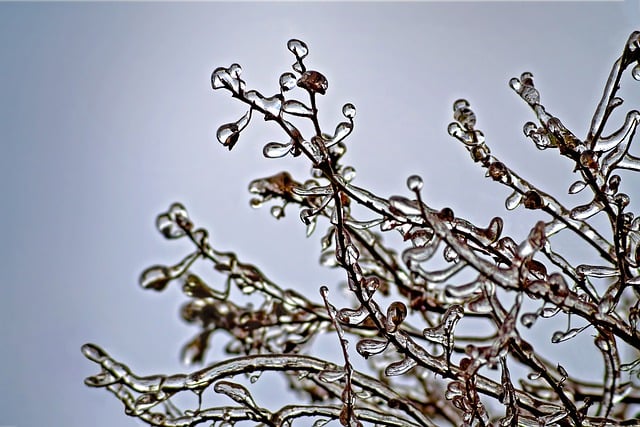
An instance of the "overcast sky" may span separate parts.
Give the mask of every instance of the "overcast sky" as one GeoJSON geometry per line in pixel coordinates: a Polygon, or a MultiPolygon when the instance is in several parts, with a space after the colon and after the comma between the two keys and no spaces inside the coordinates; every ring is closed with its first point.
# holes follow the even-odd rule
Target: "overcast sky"
{"type": "MultiPolygon", "coordinates": [[[[155,216],[174,201],[183,201],[198,224],[208,227],[217,248],[236,251],[243,260],[256,264],[278,283],[316,296],[319,285],[335,283],[341,276],[317,266],[319,239],[304,239],[304,229],[293,209],[284,221],[276,222],[265,209],[250,209],[247,182],[288,168],[303,179],[309,166],[298,159],[268,160],[261,157],[262,145],[280,134],[258,119],[230,153],[215,140],[216,127],[237,118],[244,110],[226,94],[210,90],[210,73],[217,66],[241,63],[249,86],[267,94],[276,92],[278,76],[294,62],[285,45],[289,38],[305,39],[310,49],[307,65],[327,75],[330,89],[319,105],[323,125],[332,130],[346,101],[357,106],[356,126],[349,142],[348,162],[359,172],[355,182],[381,195],[406,194],[405,177],[416,173],[425,177],[424,197],[433,208],[452,207],[457,214],[482,224],[503,213],[504,190],[483,179],[483,171],[471,162],[465,149],[446,134],[454,99],[467,97],[494,153],[548,192],[564,193],[571,182],[571,166],[554,152],[538,152],[522,134],[522,125],[534,116],[507,84],[510,78],[531,70],[544,104],[580,137],[584,137],[610,67],[640,20],[638,1],[621,2],[327,3],[0,3],[0,102],[2,223],[0,322],[0,426],[112,427],[140,425],[122,412],[122,405],[105,391],[87,389],[81,381],[98,370],[79,353],[82,343],[95,342],[142,374],[185,371],[178,361],[179,347],[197,331],[181,323],[177,313],[184,299],[176,289],[160,294],[140,289],[137,275],[150,264],[175,262],[189,246],[163,240],[154,229],[155,216]]],[[[639,108],[640,86],[627,77],[621,90],[629,108],[639,108]]],[[[508,231],[523,237],[536,217],[513,213],[508,231]]],[[[628,194],[637,195],[638,183],[627,186],[628,194]]]]}

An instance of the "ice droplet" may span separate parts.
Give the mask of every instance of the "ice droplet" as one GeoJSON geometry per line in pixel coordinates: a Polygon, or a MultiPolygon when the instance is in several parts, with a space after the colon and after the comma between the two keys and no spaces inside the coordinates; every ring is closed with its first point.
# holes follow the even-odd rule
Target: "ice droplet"
{"type": "Polygon", "coordinates": [[[585,220],[591,217],[604,209],[604,205],[598,200],[594,199],[591,203],[584,205],[578,206],[574,208],[570,211],[570,218],[578,220],[585,220]]]}
{"type": "Polygon", "coordinates": [[[457,99],[453,104],[453,108],[454,112],[459,110],[470,106],[469,102],[465,99],[457,99]]]}
{"type": "Polygon", "coordinates": [[[408,177],[407,181],[407,185],[408,189],[415,192],[421,190],[423,186],[423,181],[421,177],[417,175],[412,175],[408,177]]]}
{"type": "Polygon", "coordinates": [[[557,363],[557,367],[558,371],[562,378],[561,377],[560,383],[564,382],[568,376],[568,374],[566,370],[562,365],[558,364],[557,363]]]}
{"type": "Polygon", "coordinates": [[[510,87],[517,92],[520,90],[521,86],[520,80],[519,79],[514,77],[510,79],[509,84],[510,87]]]}
{"type": "Polygon", "coordinates": [[[296,61],[292,66],[293,70],[301,74],[304,72],[304,68],[300,61],[296,61]]]}
{"type": "Polygon", "coordinates": [[[614,202],[621,208],[627,207],[630,202],[630,199],[628,195],[624,193],[618,193],[614,198],[614,202]]]}
{"type": "Polygon", "coordinates": [[[341,141],[348,136],[351,132],[353,128],[353,124],[346,122],[340,122],[336,127],[334,135],[332,136],[325,142],[325,146],[328,148],[333,146],[341,141]]]}
{"type": "Polygon", "coordinates": [[[282,92],[288,91],[294,88],[296,85],[297,80],[296,76],[292,73],[286,72],[288,73],[283,73],[280,77],[279,82],[282,92]]]}
{"type": "Polygon", "coordinates": [[[217,131],[216,135],[219,142],[231,150],[237,142],[240,133],[248,124],[251,118],[251,114],[253,110],[250,108],[246,114],[241,117],[238,121],[220,126],[217,131]]]}
{"type": "Polygon", "coordinates": [[[390,304],[387,310],[387,317],[385,327],[388,333],[392,333],[396,331],[398,327],[404,320],[407,314],[407,307],[403,302],[399,301],[395,301],[390,304]]]}
{"type": "Polygon", "coordinates": [[[142,287],[146,289],[151,289],[159,291],[163,290],[171,279],[169,270],[166,266],[156,265],[151,267],[150,267],[143,271],[140,277],[139,282],[142,287]]]}
{"type": "Polygon", "coordinates": [[[263,153],[264,157],[271,158],[278,158],[283,157],[291,151],[292,145],[291,143],[268,142],[263,148],[263,153]]]}
{"type": "Polygon", "coordinates": [[[100,363],[106,358],[108,357],[105,351],[95,344],[87,343],[82,346],[81,350],[84,356],[88,359],[94,362],[100,363]]]}
{"type": "Polygon", "coordinates": [[[528,121],[523,126],[523,132],[525,136],[529,137],[538,130],[538,128],[534,122],[528,121]]]}
{"type": "Polygon", "coordinates": [[[505,201],[505,206],[507,210],[513,210],[517,208],[522,202],[523,200],[523,196],[520,192],[516,191],[514,191],[505,201]]]}
{"type": "Polygon", "coordinates": [[[355,117],[356,113],[356,109],[354,105],[350,103],[346,103],[343,107],[342,110],[343,115],[347,118],[352,119],[355,117]]]}
{"type": "Polygon", "coordinates": [[[84,384],[89,387],[103,387],[111,385],[115,383],[120,380],[107,372],[103,372],[96,375],[85,378],[84,384]]]}
{"type": "Polygon", "coordinates": [[[350,166],[345,166],[341,173],[346,182],[350,182],[355,178],[356,174],[356,172],[354,168],[350,166]]]}
{"type": "Polygon", "coordinates": [[[553,333],[551,340],[552,343],[557,343],[565,341],[570,339],[574,337],[584,330],[588,325],[586,326],[577,328],[573,328],[566,331],[557,331],[553,333]]]}
{"type": "Polygon", "coordinates": [[[455,122],[451,122],[448,126],[447,130],[450,136],[456,137],[457,138],[461,138],[465,133],[458,123],[455,122]]]}
{"type": "Polygon", "coordinates": [[[640,81],[640,62],[638,62],[634,67],[631,72],[632,77],[636,80],[639,81],[640,81]]]}
{"type": "Polygon", "coordinates": [[[308,52],[308,48],[305,43],[297,39],[292,39],[287,42],[287,47],[295,56],[299,58],[303,58],[307,56],[308,52]]]}
{"type": "Polygon", "coordinates": [[[284,103],[283,110],[287,113],[294,115],[301,116],[312,116],[312,110],[302,102],[295,100],[289,100],[284,103]]]}
{"type": "Polygon", "coordinates": [[[576,194],[583,190],[588,185],[583,181],[576,181],[570,186],[569,191],[568,189],[569,194],[576,194]]]}
{"type": "Polygon", "coordinates": [[[226,87],[233,92],[238,93],[240,89],[240,82],[239,77],[242,71],[241,65],[234,63],[229,68],[221,67],[216,68],[212,74],[211,79],[212,88],[215,89],[226,87]]]}
{"type": "Polygon", "coordinates": [[[621,179],[622,178],[618,175],[612,175],[609,179],[607,185],[612,194],[613,194],[617,193],[621,179]]]}
{"type": "Polygon", "coordinates": [[[626,49],[633,53],[634,52],[638,49],[640,48],[640,31],[633,31],[629,37],[628,41],[627,39],[626,49]]]}
{"type": "Polygon", "coordinates": [[[174,239],[182,237],[186,234],[184,229],[189,229],[193,226],[188,217],[188,214],[185,207],[179,203],[173,203],[170,207],[168,212],[160,214],[156,219],[156,227],[166,239],[174,239]]]}
{"type": "Polygon", "coordinates": [[[407,358],[397,362],[394,362],[388,365],[385,370],[385,376],[394,376],[401,375],[409,371],[417,365],[417,362],[413,359],[407,357],[407,358]]]}
{"type": "Polygon", "coordinates": [[[343,369],[326,369],[319,373],[318,377],[322,382],[329,383],[333,383],[339,381],[346,376],[346,371],[343,369]]]}
{"type": "Polygon", "coordinates": [[[559,307],[555,306],[544,306],[539,312],[540,316],[544,318],[551,318],[558,314],[559,313],[561,309],[559,307]]]}
{"type": "Polygon", "coordinates": [[[271,207],[270,212],[273,217],[277,219],[280,219],[284,217],[285,216],[284,209],[282,206],[276,205],[271,207]]]}
{"type": "Polygon", "coordinates": [[[527,374],[527,378],[532,381],[537,380],[542,377],[542,372],[538,371],[540,372],[531,372],[527,374]]]}
{"type": "Polygon", "coordinates": [[[348,325],[357,325],[361,323],[369,317],[369,312],[365,307],[361,306],[361,307],[355,310],[347,308],[343,308],[339,310],[336,317],[339,321],[348,325]]]}
{"type": "Polygon", "coordinates": [[[228,75],[228,72],[225,67],[217,67],[213,72],[211,76],[211,82],[213,90],[222,88],[225,86],[226,76],[224,75],[228,75]]]}
{"type": "Polygon", "coordinates": [[[240,65],[236,63],[234,63],[229,67],[228,71],[230,75],[234,78],[239,78],[242,72],[242,69],[240,65]]]}
{"type": "Polygon", "coordinates": [[[523,325],[528,328],[531,328],[539,316],[535,313],[526,313],[522,315],[520,320],[521,320],[522,325],[523,325]]]}
{"type": "Polygon", "coordinates": [[[387,340],[381,341],[383,340],[370,339],[364,338],[359,341],[356,345],[356,349],[358,353],[366,359],[373,355],[379,354],[386,349],[389,343],[387,340]]]}

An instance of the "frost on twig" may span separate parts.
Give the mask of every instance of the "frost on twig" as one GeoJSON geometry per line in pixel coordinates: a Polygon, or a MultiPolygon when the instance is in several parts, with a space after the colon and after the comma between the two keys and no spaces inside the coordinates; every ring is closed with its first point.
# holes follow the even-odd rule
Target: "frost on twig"
{"type": "Polygon", "coordinates": [[[640,32],[633,32],[612,69],[586,138],[582,141],[544,107],[530,72],[510,80],[510,86],[533,111],[538,123],[526,122],[524,132],[540,150],[555,149],[573,162],[576,179],[568,193],[589,193],[588,204],[567,205],[520,175],[492,153],[468,101],[461,99],[454,102],[449,134],[462,143],[489,178],[508,188],[505,209],[525,208],[541,214],[522,241],[503,235],[503,219],[497,216],[485,225],[475,225],[447,208],[435,208],[422,198],[423,178],[414,175],[407,178],[407,192],[384,198],[355,184],[356,170],[343,162],[356,117],[355,105],[347,102],[342,109],[343,119],[328,131],[320,127],[318,101],[330,91],[327,77],[307,66],[308,47],[299,39],[286,44],[296,61],[279,79],[279,92],[268,96],[247,87],[238,64],[215,69],[211,79],[213,89],[227,91],[247,109],[241,117],[218,128],[217,139],[231,151],[250,122],[258,116],[282,129],[283,140],[267,142],[261,149],[268,159],[292,157],[311,165],[311,176],[299,179],[285,172],[250,182],[253,207],[272,202],[271,213],[277,220],[296,209],[308,236],[321,232],[320,263],[344,270],[350,303],[338,308],[329,300],[330,285],[321,287],[321,300],[279,286],[254,266],[213,245],[205,228],[196,227],[184,206],[176,202],[157,218],[157,228],[167,239],[188,239],[194,249],[174,265],[155,265],[141,273],[142,288],[160,291],[175,282],[188,299],[182,310],[183,319],[198,326],[198,334],[183,347],[184,362],[202,364],[211,344],[219,346],[231,357],[187,374],[140,377],[94,344],[84,345],[83,354],[101,369],[85,381],[88,386],[107,388],[124,404],[126,413],[154,426],[234,425],[245,421],[264,426],[323,425],[332,419],[344,426],[456,426],[635,425],[640,410],[638,321],[640,314],[640,220],[629,210],[630,196],[622,191],[621,170],[640,171],[640,158],[630,152],[640,113],[632,109],[614,131],[608,129],[611,112],[624,103],[618,94],[622,74],[630,67],[633,78],[640,79],[640,32]],[[601,354],[602,381],[587,383],[571,365],[562,365],[544,352],[549,348],[588,332],[594,344],[579,351],[601,354]],[[237,377],[270,371],[280,373],[301,401],[275,409],[266,408],[237,377]],[[344,362],[343,367],[313,357],[315,339],[331,333],[344,362]],[[599,263],[572,263],[572,250],[555,238],[561,234],[573,235],[598,257],[599,263]],[[567,328],[555,331],[543,341],[532,342],[526,329],[549,318],[566,319],[567,328]],[[224,279],[217,287],[193,271],[194,264],[209,263],[224,279]],[[382,234],[396,231],[407,244],[403,249],[385,245],[382,234]],[[458,326],[480,324],[486,332],[483,336],[465,336],[458,326]],[[189,408],[181,407],[177,394],[196,394],[199,404],[189,408]],[[227,396],[222,406],[202,402],[204,392],[227,396]],[[366,358],[367,373],[356,370],[353,357],[366,358]],[[609,227],[597,226],[592,218],[603,215],[609,227]],[[226,335],[226,344],[211,339],[218,331],[226,335]],[[358,217],[351,209],[358,204],[368,216],[358,217]],[[313,131],[308,135],[301,130],[305,120],[313,131]],[[252,298],[250,302],[236,296],[237,291],[252,298]]]}

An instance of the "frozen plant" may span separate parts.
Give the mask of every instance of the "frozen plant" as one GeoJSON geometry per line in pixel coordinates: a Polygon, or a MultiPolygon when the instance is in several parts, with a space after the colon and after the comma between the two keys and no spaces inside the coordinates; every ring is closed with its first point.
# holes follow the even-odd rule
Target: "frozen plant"
{"type": "Polygon", "coordinates": [[[638,425],[640,414],[640,332],[640,218],[628,209],[630,196],[621,191],[621,170],[640,171],[640,159],[629,152],[640,114],[629,110],[622,124],[606,129],[613,111],[624,103],[618,94],[621,77],[629,67],[634,78],[640,80],[640,32],[633,32],[613,66],[585,139],[578,138],[544,107],[530,72],[510,81],[511,88],[531,107],[538,121],[524,124],[524,132],[540,150],[552,149],[571,160],[576,180],[567,192],[588,194],[588,203],[567,205],[527,181],[492,154],[467,100],[456,100],[449,135],[460,141],[490,179],[509,188],[506,209],[521,207],[541,213],[526,239],[520,242],[502,234],[503,220],[496,216],[485,226],[474,225],[447,208],[435,209],[422,199],[422,178],[408,176],[406,194],[383,198],[354,184],[355,170],[343,161],[357,109],[350,103],[341,108],[344,119],[329,133],[319,125],[317,100],[329,90],[325,75],[307,67],[308,47],[300,40],[290,40],[286,46],[296,59],[291,71],[279,76],[280,91],[270,97],[246,88],[239,64],[217,68],[211,78],[213,89],[227,91],[248,110],[239,120],[219,127],[216,138],[231,151],[241,133],[257,115],[283,130],[284,142],[269,142],[262,148],[265,158],[290,157],[311,164],[311,177],[298,180],[286,172],[251,182],[252,206],[272,203],[271,214],[280,219],[287,210],[297,209],[308,234],[321,233],[321,263],[344,271],[349,304],[336,307],[341,285],[322,286],[318,295],[304,295],[276,284],[258,269],[212,243],[206,230],[195,224],[182,204],[176,203],[156,219],[157,228],[166,239],[189,239],[194,249],[175,265],[150,267],[141,274],[141,287],[162,292],[170,283],[179,284],[188,300],[181,310],[183,319],[200,327],[197,335],[183,347],[183,356],[189,363],[203,363],[214,333],[222,331],[228,340],[223,350],[229,357],[186,374],[139,376],[94,344],[84,344],[82,351],[101,371],[85,380],[87,386],[108,389],[124,404],[125,413],[155,426],[320,426],[331,421],[346,426],[597,426],[638,425]],[[544,354],[551,344],[571,340],[579,334],[591,334],[594,343],[578,350],[602,355],[602,381],[587,382],[570,366],[563,366],[544,354]],[[251,389],[260,373],[279,373],[293,391],[290,405],[267,409],[251,389]],[[326,333],[334,339],[342,361],[339,365],[314,357],[313,341],[326,333]],[[595,254],[598,262],[573,263],[575,246],[555,244],[559,234],[570,234],[595,254]],[[568,326],[532,341],[526,329],[552,318],[568,326]],[[210,284],[192,270],[195,263],[207,263],[225,279],[222,286],[210,284]],[[382,233],[399,232],[407,245],[397,252],[383,242],[382,233]],[[486,332],[472,337],[461,332],[462,324],[486,332]],[[356,204],[368,216],[359,218],[351,210],[356,204]],[[355,358],[368,359],[361,369],[354,368],[355,358]],[[185,407],[183,395],[193,396],[193,405],[185,407]],[[300,125],[307,123],[311,133],[304,134],[300,125]]]}

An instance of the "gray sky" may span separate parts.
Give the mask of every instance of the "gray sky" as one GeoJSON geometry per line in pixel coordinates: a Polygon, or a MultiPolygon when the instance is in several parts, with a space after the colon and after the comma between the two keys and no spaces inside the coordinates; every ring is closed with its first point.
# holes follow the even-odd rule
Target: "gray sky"
{"type": "MultiPolygon", "coordinates": [[[[342,276],[318,267],[319,239],[304,239],[304,229],[293,209],[285,220],[276,222],[265,209],[251,210],[246,189],[249,180],[287,169],[304,178],[309,166],[293,159],[268,160],[261,157],[262,145],[280,134],[257,119],[230,154],[215,139],[215,130],[244,112],[227,94],[210,90],[210,74],[214,67],[242,63],[247,84],[266,94],[277,91],[277,77],[294,61],[285,44],[292,37],[304,39],[311,49],[307,64],[329,78],[329,91],[319,104],[323,124],[330,130],[339,121],[341,104],[352,101],[358,110],[347,159],[359,172],[355,182],[381,195],[406,194],[405,177],[416,172],[424,177],[426,202],[436,208],[451,206],[457,214],[482,224],[503,213],[504,190],[485,180],[462,146],[446,134],[455,98],[468,98],[493,153],[546,190],[564,194],[572,181],[570,165],[554,152],[538,152],[522,134],[522,125],[534,116],[506,83],[510,78],[531,70],[545,106],[580,136],[584,137],[610,68],[640,17],[638,1],[621,2],[327,3],[0,3],[0,102],[2,221],[0,323],[0,426],[133,426],[137,423],[123,414],[121,404],[105,391],[87,389],[81,381],[98,370],[79,353],[82,343],[95,342],[142,374],[185,371],[178,361],[179,347],[197,331],[181,323],[177,311],[184,300],[176,288],[160,294],[142,290],[137,284],[138,273],[151,264],[174,262],[189,249],[184,243],[164,241],[154,229],[155,216],[174,201],[183,201],[198,224],[208,227],[216,247],[234,251],[283,285],[318,295],[317,288],[342,276]]],[[[512,234],[523,237],[536,218],[519,212],[507,216],[512,234]]],[[[639,107],[639,85],[628,77],[621,90],[628,109],[639,107]]],[[[631,179],[627,192],[634,195],[631,179]]]]}

